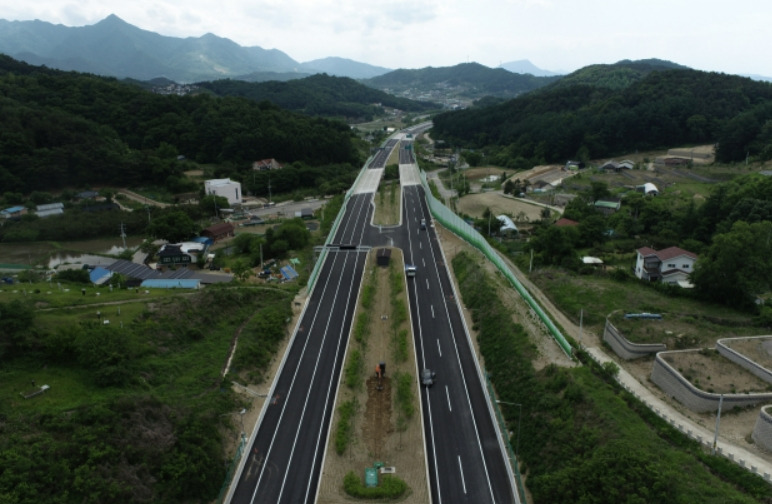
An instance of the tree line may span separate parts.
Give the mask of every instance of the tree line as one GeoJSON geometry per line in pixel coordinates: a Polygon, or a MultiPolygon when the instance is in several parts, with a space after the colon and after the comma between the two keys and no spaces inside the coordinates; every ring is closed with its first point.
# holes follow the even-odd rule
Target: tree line
{"type": "Polygon", "coordinates": [[[267,101],[260,102],[238,97],[218,98],[208,93],[194,96],[157,95],[114,79],[72,72],[61,72],[23,64],[2,55],[0,59],[0,108],[4,115],[0,127],[0,185],[4,190],[28,193],[32,191],[105,184],[116,186],[136,186],[140,184],[173,185],[190,166],[180,161],[181,156],[198,163],[216,163],[247,166],[256,160],[270,158],[317,167],[333,164],[361,166],[364,156],[355,135],[345,123],[291,112],[267,101]]]}
{"type": "Polygon", "coordinates": [[[319,117],[337,118],[350,122],[368,122],[385,113],[384,107],[396,108],[408,112],[425,112],[432,109],[438,109],[439,105],[427,102],[421,102],[394,96],[366,86],[350,78],[330,76],[326,74],[319,74],[304,78],[285,82],[274,81],[254,83],[231,79],[199,83],[199,87],[206,89],[219,96],[239,96],[258,102],[269,101],[285,109],[319,117]]]}
{"type": "Polygon", "coordinates": [[[459,147],[484,151],[489,163],[509,168],[520,168],[526,165],[564,162],[569,159],[587,160],[608,157],[634,151],[667,148],[674,145],[717,144],[717,160],[724,162],[744,160],[749,156],[762,160],[772,159],[772,84],[730,75],[681,69],[652,72],[621,90],[585,84],[544,88],[501,104],[440,114],[434,118],[434,136],[459,147]]]}

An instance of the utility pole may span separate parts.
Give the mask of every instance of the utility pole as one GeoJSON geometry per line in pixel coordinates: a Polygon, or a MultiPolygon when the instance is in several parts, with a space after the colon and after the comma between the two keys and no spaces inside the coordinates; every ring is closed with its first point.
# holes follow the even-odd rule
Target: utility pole
{"type": "Polygon", "coordinates": [[[720,419],[723,400],[723,394],[721,394],[720,397],[717,415],[716,422],[713,447],[712,448],[712,455],[715,455],[716,451],[718,434],[719,433],[720,419]]]}
{"type": "Polygon", "coordinates": [[[269,202],[270,204],[272,200],[271,187],[271,183],[270,174],[269,172],[268,181],[269,198],[269,202]]]}
{"type": "Polygon", "coordinates": [[[122,237],[123,247],[124,249],[128,248],[126,246],[126,236],[125,231],[124,224],[125,223],[121,222],[121,232],[120,236],[122,237]]]}

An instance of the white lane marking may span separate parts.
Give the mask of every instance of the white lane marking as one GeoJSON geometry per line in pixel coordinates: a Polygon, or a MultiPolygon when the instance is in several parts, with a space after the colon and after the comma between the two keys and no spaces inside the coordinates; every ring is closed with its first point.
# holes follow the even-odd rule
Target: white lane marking
{"type": "Polygon", "coordinates": [[[450,411],[452,412],[452,407],[449,392],[448,386],[446,384],[446,393],[449,410],[450,411]]]}
{"type": "Polygon", "coordinates": [[[433,305],[430,305],[432,316],[432,318],[435,318],[435,313],[433,307],[433,305]]]}
{"type": "Polygon", "coordinates": [[[467,493],[464,476],[463,468],[460,456],[459,454],[458,459],[459,467],[462,484],[464,493],[466,494],[467,493]]]}
{"type": "Polygon", "coordinates": [[[419,249],[422,249],[422,242],[419,242],[419,249]]]}
{"type": "Polygon", "coordinates": [[[442,353],[440,345],[440,342],[438,338],[437,340],[437,344],[439,356],[442,357],[442,353]]]}
{"type": "Polygon", "coordinates": [[[422,259],[422,263],[423,267],[426,267],[425,259],[423,257],[422,259]]]}
{"type": "Polygon", "coordinates": [[[426,286],[428,291],[430,287],[429,288],[429,283],[427,278],[426,281],[426,286]]]}

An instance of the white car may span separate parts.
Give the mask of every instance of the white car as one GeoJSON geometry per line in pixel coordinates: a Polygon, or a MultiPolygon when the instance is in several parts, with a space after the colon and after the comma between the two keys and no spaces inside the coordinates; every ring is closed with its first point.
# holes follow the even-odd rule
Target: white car
{"type": "Polygon", "coordinates": [[[436,373],[426,367],[421,373],[421,381],[423,386],[430,387],[433,385],[436,373]]]}

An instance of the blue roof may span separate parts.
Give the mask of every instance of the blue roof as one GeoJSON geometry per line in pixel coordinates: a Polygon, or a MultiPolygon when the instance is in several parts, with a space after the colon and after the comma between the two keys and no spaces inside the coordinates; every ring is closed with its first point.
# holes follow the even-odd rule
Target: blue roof
{"type": "Polygon", "coordinates": [[[208,245],[212,245],[214,242],[214,240],[210,238],[206,237],[199,236],[199,237],[194,238],[191,240],[192,242],[201,243],[208,245]]]}
{"type": "Polygon", "coordinates": [[[101,267],[97,267],[89,272],[90,281],[95,284],[100,285],[106,282],[111,277],[113,273],[109,270],[101,267]]]}
{"type": "Polygon", "coordinates": [[[25,209],[25,207],[23,206],[15,206],[2,210],[2,213],[14,213],[19,212],[25,209]]]}
{"type": "Polygon", "coordinates": [[[173,288],[194,289],[198,289],[200,286],[200,279],[188,279],[178,278],[176,279],[148,279],[143,281],[140,286],[144,288],[173,288]]]}
{"type": "Polygon", "coordinates": [[[280,267],[280,271],[286,280],[291,280],[298,277],[299,276],[292,266],[288,265],[281,268],[280,267]]]}

